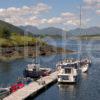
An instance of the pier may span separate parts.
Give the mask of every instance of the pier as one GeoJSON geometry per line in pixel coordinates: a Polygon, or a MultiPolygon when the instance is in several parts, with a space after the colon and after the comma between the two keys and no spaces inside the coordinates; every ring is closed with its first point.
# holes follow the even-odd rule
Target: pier
{"type": "Polygon", "coordinates": [[[57,73],[59,72],[56,71],[52,73],[48,76],[42,77],[36,81],[34,81],[28,85],[24,86],[23,88],[18,90],[15,92],[11,94],[2,100],[24,100],[31,96],[34,96],[43,89],[48,86],[54,82],[56,82],[57,78],[57,73]]]}

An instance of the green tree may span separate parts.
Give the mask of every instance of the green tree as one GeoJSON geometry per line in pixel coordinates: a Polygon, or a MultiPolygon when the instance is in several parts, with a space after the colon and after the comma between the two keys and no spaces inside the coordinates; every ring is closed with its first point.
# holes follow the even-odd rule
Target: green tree
{"type": "Polygon", "coordinates": [[[11,35],[11,33],[8,28],[5,28],[3,29],[2,38],[9,39],[10,39],[11,35]]]}

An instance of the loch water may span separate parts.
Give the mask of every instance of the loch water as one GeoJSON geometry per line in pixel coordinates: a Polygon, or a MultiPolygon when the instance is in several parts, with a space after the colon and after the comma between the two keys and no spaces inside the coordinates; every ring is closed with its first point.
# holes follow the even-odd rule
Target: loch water
{"type": "MultiPolygon", "coordinates": [[[[89,69],[88,73],[86,73],[82,74],[80,79],[78,83],[74,85],[68,85],[66,84],[62,85],[57,83],[52,86],[45,91],[41,93],[41,94],[31,100],[99,100],[100,98],[100,40],[90,41],[81,41],[81,42],[73,40],[65,41],[58,40],[56,41],[48,42],[52,45],[58,46],[60,47],[64,47],[68,49],[71,49],[79,52],[71,54],[60,54],[48,56],[42,56],[38,57],[38,62],[42,65],[46,67],[49,67],[55,69],[55,66],[57,62],[65,58],[82,58],[87,57],[91,58],[92,62],[92,63],[89,69]]],[[[29,58],[25,59],[20,59],[12,61],[5,63],[4,62],[0,62],[0,86],[8,86],[15,82],[16,82],[16,80],[19,76],[23,76],[23,71],[26,66],[28,63],[32,63],[33,58],[29,58]]]]}

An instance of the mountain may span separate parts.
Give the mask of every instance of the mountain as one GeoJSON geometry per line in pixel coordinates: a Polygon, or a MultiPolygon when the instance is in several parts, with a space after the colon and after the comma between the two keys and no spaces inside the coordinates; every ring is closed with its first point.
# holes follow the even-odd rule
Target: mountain
{"type": "Polygon", "coordinates": [[[42,35],[43,34],[56,35],[61,35],[63,32],[63,30],[58,28],[52,27],[47,27],[49,28],[45,28],[41,30],[42,35]]]}
{"type": "Polygon", "coordinates": [[[64,31],[62,29],[53,27],[50,27],[42,29],[36,28],[38,27],[27,25],[29,26],[20,26],[20,28],[26,31],[28,31],[34,34],[41,34],[54,35],[62,35],[60,34],[64,31]]]}
{"type": "Polygon", "coordinates": [[[39,34],[40,32],[40,31],[37,27],[29,25],[25,26],[22,26],[18,27],[25,31],[28,32],[36,34],[39,34]]]}
{"type": "MultiPolygon", "coordinates": [[[[64,32],[62,29],[53,27],[50,27],[42,29],[38,29],[37,27],[33,26],[21,26],[20,28],[24,29],[25,31],[26,29],[30,31],[29,32],[36,34],[41,34],[54,35],[62,35],[64,32]]],[[[67,36],[73,36],[86,35],[87,34],[88,35],[92,35],[96,34],[100,35],[100,27],[89,27],[91,28],[81,29],[81,30],[80,32],[80,28],[75,28],[77,29],[70,30],[66,32],[67,36]]]]}
{"type": "Polygon", "coordinates": [[[99,35],[100,35],[100,27],[91,27],[89,28],[79,30],[81,29],[79,28],[77,28],[73,30],[68,31],[68,34],[75,36],[82,35],[96,35],[94,34],[99,35]]]}
{"type": "Polygon", "coordinates": [[[24,33],[24,31],[20,28],[11,24],[4,21],[0,20],[0,33],[2,33],[4,29],[8,29],[11,33],[15,33],[23,35],[24,33]]]}

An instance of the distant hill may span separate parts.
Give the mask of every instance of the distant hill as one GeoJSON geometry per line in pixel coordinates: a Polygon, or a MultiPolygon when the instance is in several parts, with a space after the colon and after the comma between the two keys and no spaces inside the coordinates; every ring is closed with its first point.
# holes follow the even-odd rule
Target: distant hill
{"type": "MultiPolygon", "coordinates": [[[[22,26],[19,28],[23,28],[21,29],[26,30],[32,33],[37,34],[41,34],[54,35],[62,35],[64,33],[62,29],[53,27],[50,27],[42,29],[38,29],[37,27],[33,26],[22,26]]],[[[100,35],[100,27],[89,27],[91,28],[81,29],[81,30],[80,32],[80,28],[75,28],[77,29],[70,30],[66,32],[67,36],[73,36],[86,35],[86,34],[89,35],[96,35],[94,34],[100,35]]]]}
{"type": "Polygon", "coordinates": [[[25,26],[22,26],[18,27],[25,31],[28,32],[36,34],[39,34],[40,32],[40,31],[37,27],[29,25],[25,26]]]}
{"type": "Polygon", "coordinates": [[[20,28],[9,23],[5,22],[1,20],[0,21],[0,35],[2,33],[5,28],[6,28],[12,33],[16,33],[22,35],[24,34],[24,31],[20,28]]]}
{"type": "Polygon", "coordinates": [[[27,25],[29,26],[20,26],[20,28],[26,31],[28,31],[34,34],[40,34],[53,35],[61,35],[63,31],[63,30],[59,28],[51,27],[40,29],[34,26],[33,26],[27,25]]]}
{"type": "Polygon", "coordinates": [[[100,27],[92,27],[88,28],[79,30],[81,29],[79,28],[72,30],[71,30],[67,33],[74,36],[85,35],[100,35],[100,27]]]}
{"type": "Polygon", "coordinates": [[[63,30],[59,28],[52,27],[48,27],[48,28],[41,29],[41,33],[44,34],[55,35],[55,34],[59,35],[63,34],[63,30]]]}

